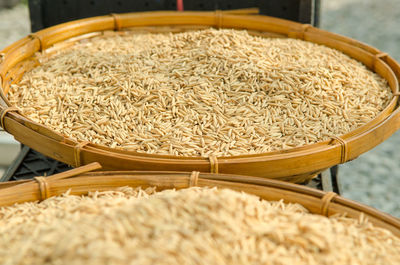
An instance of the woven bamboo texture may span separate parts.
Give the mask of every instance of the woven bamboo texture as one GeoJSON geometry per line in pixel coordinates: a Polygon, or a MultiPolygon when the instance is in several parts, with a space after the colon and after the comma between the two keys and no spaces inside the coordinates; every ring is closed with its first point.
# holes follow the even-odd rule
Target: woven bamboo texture
{"type": "Polygon", "coordinates": [[[321,30],[312,26],[265,16],[254,15],[255,9],[230,12],[219,11],[213,12],[182,12],[166,11],[119,14],[89,18],[61,24],[32,34],[20,40],[3,50],[0,58],[1,96],[4,102],[1,108],[0,122],[3,128],[14,136],[16,140],[50,157],[76,167],[93,162],[100,162],[106,170],[123,170],[198,171],[202,172],[236,174],[284,180],[297,183],[306,181],[319,172],[334,165],[354,159],[382,142],[394,133],[400,126],[400,111],[398,106],[400,66],[393,58],[377,49],[352,39],[321,30]],[[80,143],[70,140],[42,125],[35,123],[18,113],[14,107],[10,105],[7,99],[7,93],[11,84],[19,82],[24,73],[37,65],[35,53],[42,51],[51,52],[58,49],[66,49],[78,40],[100,35],[112,31],[122,31],[178,32],[211,27],[245,29],[254,35],[285,38],[296,38],[320,44],[339,50],[361,62],[387,80],[394,95],[390,103],[374,120],[351,132],[326,141],[287,150],[277,151],[262,154],[212,158],[168,156],[146,154],[109,148],[91,143],[80,143]]]}
{"type": "Polygon", "coordinates": [[[346,213],[348,217],[357,218],[363,213],[374,225],[391,230],[396,236],[400,236],[400,220],[370,207],[341,197],[335,193],[321,191],[303,186],[286,182],[262,178],[236,175],[193,172],[120,171],[89,171],[101,169],[100,163],[93,163],[65,172],[47,177],[37,177],[33,180],[0,183],[0,206],[8,206],[17,203],[39,201],[54,196],[60,195],[69,190],[72,195],[85,195],[91,191],[102,191],[111,190],[121,186],[140,187],[144,188],[151,187],[156,187],[158,191],[169,189],[182,189],[194,186],[203,187],[210,187],[227,188],[256,195],[266,200],[276,201],[282,199],[287,203],[298,203],[304,206],[312,213],[328,216],[346,213]]]}

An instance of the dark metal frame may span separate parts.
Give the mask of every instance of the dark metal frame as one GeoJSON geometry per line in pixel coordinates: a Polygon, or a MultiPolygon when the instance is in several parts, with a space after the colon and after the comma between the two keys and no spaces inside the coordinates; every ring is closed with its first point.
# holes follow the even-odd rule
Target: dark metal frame
{"type": "Polygon", "coordinates": [[[0,179],[0,182],[10,181],[17,180],[26,179],[30,179],[36,176],[46,176],[51,175],[62,172],[73,168],[63,163],[47,157],[25,145],[21,145],[21,151],[7,170],[4,174],[0,179]]]}
{"type": "MultiPolygon", "coordinates": [[[[111,0],[112,1],[103,0],[29,0],[29,7],[32,32],[51,26],[65,22],[77,19],[113,13],[133,12],[163,10],[176,10],[176,0],[111,0]]],[[[222,10],[255,7],[259,8],[260,14],[272,16],[310,24],[317,26],[319,25],[319,12],[320,0],[235,0],[228,1],[218,0],[183,0],[185,10],[214,10],[218,9],[222,10]]]]}

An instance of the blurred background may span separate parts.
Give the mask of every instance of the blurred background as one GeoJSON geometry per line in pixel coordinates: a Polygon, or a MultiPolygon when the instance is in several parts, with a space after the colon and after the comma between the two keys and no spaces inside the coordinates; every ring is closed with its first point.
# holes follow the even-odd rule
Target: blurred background
{"type": "MultiPolygon", "coordinates": [[[[400,62],[400,0],[337,0],[333,1],[321,0],[320,27],[326,30],[344,35],[372,45],[383,51],[388,53],[400,62]]],[[[339,167],[339,179],[342,184],[342,196],[362,202],[398,217],[400,217],[400,190],[400,154],[399,150],[400,144],[400,132],[398,132],[389,139],[374,149],[354,160],[339,167]]],[[[9,0],[0,0],[0,50],[19,39],[30,33],[30,22],[27,1],[9,0]]],[[[6,170],[18,153],[20,148],[18,143],[14,141],[13,137],[0,131],[0,176],[6,170]]]]}

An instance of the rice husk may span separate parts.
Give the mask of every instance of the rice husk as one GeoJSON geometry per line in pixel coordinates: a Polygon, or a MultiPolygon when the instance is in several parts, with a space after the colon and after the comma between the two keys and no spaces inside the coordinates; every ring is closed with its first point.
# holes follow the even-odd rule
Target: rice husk
{"type": "Polygon", "coordinates": [[[9,265],[36,264],[100,264],[247,264],[400,264],[400,240],[387,230],[375,227],[364,218],[357,220],[338,215],[329,218],[309,213],[305,208],[298,204],[286,204],[282,202],[268,202],[255,196],[226,189],[192,188],[177,191],[169,190],[156,193],[154,189],[143,190],[124,187],[115,191],[101,192],[93,192],[86,196],[72,196],[67,193],[61,196],[48,199],[40,203],[25,203],[0,209],[0,263],[9,265]]]}
{"type": "Polygon", "coordinates": [[[12,86],[9,93],[9,99],[12,104],[18,106],[25,115],[34,121],[43,124],[72,139],[143,153],[188,156],[226,156],[261,153],[292,148],[323,141],[349,132],[363,125],[378,115],[393,97],[386,81],[359,62],[336,50],[301,40],[265,38],[249,35],[246,31],[209,29],[175,34],[110,34],[85,41],[54,55],[39,54],[40,66],[25,74],[21,82],[12,86]]]}

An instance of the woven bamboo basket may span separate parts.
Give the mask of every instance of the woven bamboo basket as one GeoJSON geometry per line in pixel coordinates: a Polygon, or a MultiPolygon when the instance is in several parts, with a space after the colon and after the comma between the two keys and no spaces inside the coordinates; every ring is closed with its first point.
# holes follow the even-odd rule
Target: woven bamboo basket
{"type": "Polygon", "coordinates": [[[85,195],[91,191],[103,191],[112,190],[122,186],[139,187],[143,188],[156,187],[157,191],[168,189],[182,189],[194,186],[203,187],[210,187],[227,188],[256,195],[266,200],[277,201],[282,199],[287,203],[300,203],[312,213],[327,216],[346,213],[348,217],[357,219],[362,213],[372,224],[389,230],[400,238],[400,219],[394,217],[362,204],[342,197],[333,192],[326,192],[287,182],[255,177],[237,175],[193,172],[167,172],[145,171],[89,171],[101,169],[100,163],[92,163],[75,169],[47,177],[37,177],[32,180],[26,180],[0,183],[0,206],[8,206],[17,203],[40,201],[50,197],[59,195],[70,190],[71,195],[85,195]]]}
{"type": "Polygon", "coordinates": [[[349,38],[330,33],[314,27],[271,17],[254,15],[254,9],[229,12],[218,11],[214,12],[154,12],[115,14],[84,19],[62,24],[33,33],[1,51],[0,75],[2,88],[0,94],[4,102],[2,106],[0,119],[2,127],[14,136],[16,140],[50,157],[76,167],[93,162],[100,162],[105,170],[149,170],[172,171],[189,171],[197,170],[201,172],[242,174],[252,176],[279,179],[297,183],[307,181],[317,173],[332,166],[354,159],[377,145],[393,134],[400,126],[400,111],[397,104],[399,94],[398,81],[400,74],[400,65],[391,57],[372,47],[349,38]],[[339,50],[361,62],[387,80],[394,95],[387,107],[373,120],[361,127],[349,133],[335,137],[330,140],[297,148],[254,155],[246,155],[226,157],[213,157],[209,159],[201,157],[186,157],[162,155],[153,155],[115,149],[85,142],[75,142],[44,126],[34,122],[23,116],[7,101],[7,94],[11,84],[18,83],[23,74],[38,64],[35,53],[39,51],[51,52],[58,49],[66,49],[77,41],[104,34],[108,31],[178,32],[210,27],[225,28],[246,29],[252,34],[269,37],[296,38],[324,45],[339,50]]]}

